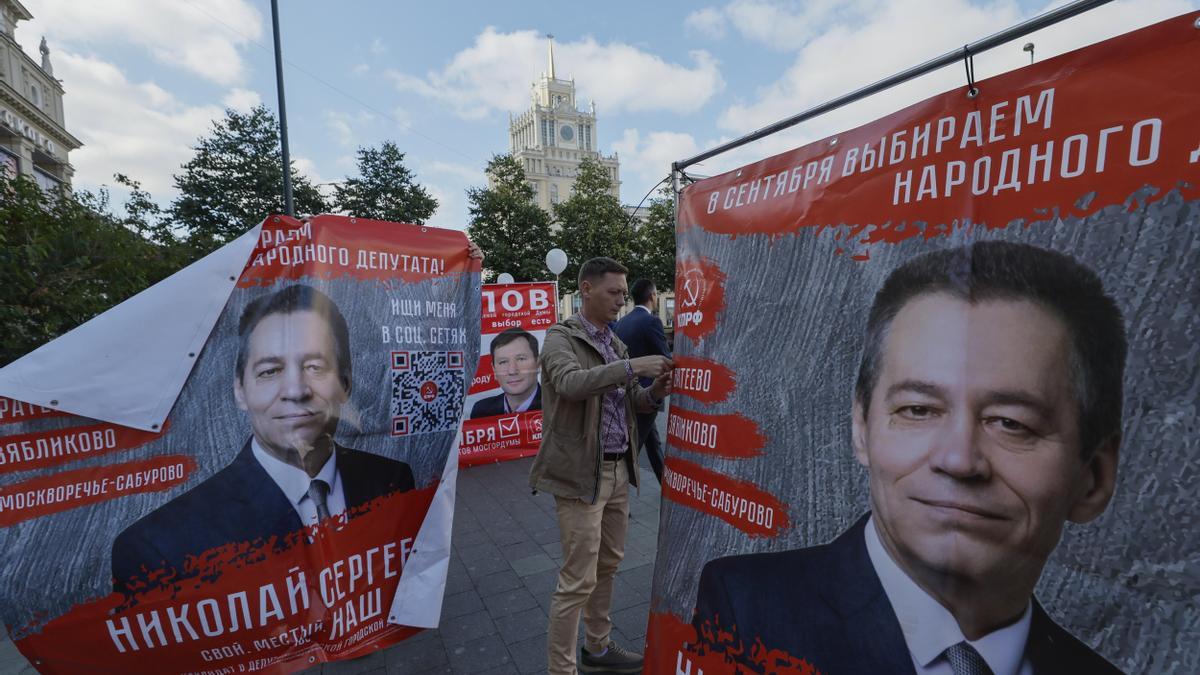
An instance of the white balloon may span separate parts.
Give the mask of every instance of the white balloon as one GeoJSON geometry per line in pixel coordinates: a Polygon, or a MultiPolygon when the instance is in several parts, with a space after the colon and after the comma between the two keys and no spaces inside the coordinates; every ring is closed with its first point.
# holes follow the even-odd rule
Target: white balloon
{"type": "Polygon", "coordinates": [[[509,273],[505,272],[498,275],[497,280],[496,278],[497,283],[506,284],[510,284],[514,282],[514,277],[509,273]]]}
{"type": "Polygon", "coordinates": [[[546,265],[550,271],[557,275],[562,273],[565,269],[568,263],[568,258],[564,251],[558,248],[554,248],[549,250],[546,256],[546,265]]]}

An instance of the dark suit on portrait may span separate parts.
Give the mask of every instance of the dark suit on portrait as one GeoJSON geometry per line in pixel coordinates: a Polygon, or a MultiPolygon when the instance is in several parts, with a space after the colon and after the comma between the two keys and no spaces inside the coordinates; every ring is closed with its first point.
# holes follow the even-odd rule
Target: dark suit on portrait
{"type": "MultiPolygon", "coordinates": [[[[915,671],[899,622],[868,556],[864,535],[866,515],[832,543],[805,549],[727,557],[710,561],[702,571],[694,621],[698,631],[707,620],[733,632],[749,653],[757,638],[769,649],[778,649],[795,658],[803,658],[825,675],[894,673],[913,675],[915,671]]],[[[1120,673],[1111,664],[1051,620],[1035,599],[1025,653],[1037,675],[1120,673]]]]}
{"type": "MultiPolygon", "coordinates": [[[[497,395],[481,399],[474,403],[469,418],[474,419],[485,417],[498,416],[507,414],[504,401],[505,394],[503,392],[497,395]]],[[[542,409],[540,384],[538,384],[535,391],[533,401],[528,409],[529,411],[540,410],[542,409]]]]}
{"type": "MultiPolygon", "coordinates": [[[[276,548],[282,548],[283,536],[302,529],[303,525],[295,508],[255,457],[249,439],[231,463],[207,479],[135,522],[118,535],[113,545],[112,566],[115,590],[125,592],[127,581],[134,575],[145,578],[146,571],[172,567],[182,573],[185,558],[226,544],[252,541],[277,536],[276,548]]],[[[335,445],[337,470],[340,476],[347,512],[387,493],[410,490],[415,486],[412,472],[407,463],[335,445]]]]}
{"type": "MultiPolygon", "coordinates": [[[[627,347],[631,358],[658,355],[670,357],[671,353],[667,343],[662,322],[654,313],[635,308],[618,321],[615,328],[617,335],[627,347]]],[[[637,413],[638,447],[646,447],[646,455],[658,480],[661,485],[664,452],[657,432],[656,421],[658,410],[648,413],[637,413]]],[[[649,387],[653,382],[653,378],[642,377],[638,380],[643,387],[649,387]]]]}

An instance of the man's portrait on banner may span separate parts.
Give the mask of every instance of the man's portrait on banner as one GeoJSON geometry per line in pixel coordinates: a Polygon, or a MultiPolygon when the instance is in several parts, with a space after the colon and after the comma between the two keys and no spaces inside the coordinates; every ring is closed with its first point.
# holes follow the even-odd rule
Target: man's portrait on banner
{"type": "Polygon", "coordinates": [[[1114,492],[1122,433],[1123,384],[1127,347],[1123,316],[1095,273],[1067,255],[1025,244],[987,241],[923,254],[894,269],[873,298],[851,407],[853,456],[868,472],[870,511],[831,543],[804,549],[727,557],[708,562],[701,575],[694,622],[734,631],[743,645],[761,643],[807,661],[822,672],[959,673],[1117,673],[1105,659],[1056,624],[1032,594],[1067,522],[1088,524],[1105,510],[1114,492]]]}
{"type": "Polygon", "coordinates": [[[494,376],[502,391],[496,395],[481,399],[472,406],[470,419],[510,414],[532,410],[541,410],[541,390],[539,382],[539,347],[537,339],[534,335],[520,328],[509,328],[494,336],[490,347],[494,376]]]}
{"type": "Polygon", "coordinates": [[[350,337],[347,321],[334,302],[325,294],[309,285],[295,284],[251,301],[242,313],[238,325],[238,349],[232,375],[232,396],[238,408],[246,413],[252,433],[230,464],[189,490],[134,523],[118,535],[113,546],[112,567],[116,590],[123,590],[128,580],[161,569],[183,572],[188,558],[223,545],[264,540],[274,536],[278,546],[285,535],[350,512],[381,496],[414,488],[412,469],[403,462],[342,446],[334,439],[353,385],[350,337]]]}

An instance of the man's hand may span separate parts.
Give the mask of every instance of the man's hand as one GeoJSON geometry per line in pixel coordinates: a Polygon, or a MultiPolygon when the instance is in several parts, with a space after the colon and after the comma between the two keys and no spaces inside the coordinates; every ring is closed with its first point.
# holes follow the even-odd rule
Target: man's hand
{"type": "Polygon", "coordinates": [[[649,390],[656,401],[661,401],[671,393],[672,389],[673,372],[669,370],[656,377],[649,390]]]}
{"type": "Polygon", "coordinates": [[[468,246],[469,258],[482,261],[484,259],[484,255],[480,247],[476,243],[469,239],[468,240],[468,246]]]}
{"type": "Polygon", "coordinates": [[[629,360],[630,365],[635,375],[639,377],[652,377],[657,378],[664,373],[669,373],[674,364],[670,359],[664,356],[654,355],[635,358],[629,360]]]}

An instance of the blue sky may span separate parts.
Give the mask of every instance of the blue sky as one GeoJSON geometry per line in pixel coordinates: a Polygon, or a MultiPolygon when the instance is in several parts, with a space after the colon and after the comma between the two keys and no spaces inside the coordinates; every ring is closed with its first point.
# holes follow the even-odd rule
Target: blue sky
{"type": "MultiPolygon", "coordinates": [[[[507,151],[507,117],[528,107],[530,85],[546,68],[546,33],[554,33],[557,75],[576,78],[581,105],[596,100],[600,150],[621,156],[622,201],[635,204],[668,170],[671,163],[1062,4],[1023,0],[812,0],[805,2],[754,0],[706,3],[453,2],[280,0],[291,153],[305,175],[326,184],[353,174],[355,149],[391,139],[407,154],[406,163],[442,203],[431,224],[461,229],[469,222],[465,188],[484,184],[483,167],[493,154],[507,151]]],[[[21,0],[36,19],[18,25],[17,41],[36,59],[39,36],[47,35],[56,76],[64,82],[67,128],[86,144],[71,156],[78,188],[95,189],[120,171],[140,181],[164,205],[174,196],[171,176],[191,155],[190,147],[228,107],[276,106],[269,0],[21,0]]],[[[1195,9],[1190,0],[1121,0],[975,59],[978,80],[1029,63],[1023,42],[1033,41],[1040,59],[1195,9]]],[[[694,168],[697,173],[714,174],[852,127],[963,82],[962,68],[951,67],[694,168]]]]}

